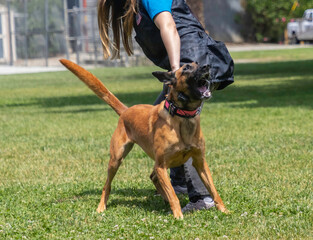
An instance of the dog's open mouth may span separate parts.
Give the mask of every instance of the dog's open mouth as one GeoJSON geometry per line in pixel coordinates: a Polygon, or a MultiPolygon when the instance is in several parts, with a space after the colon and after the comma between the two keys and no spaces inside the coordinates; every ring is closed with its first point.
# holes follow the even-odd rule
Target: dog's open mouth
{"type": "Polygon", "coordinates": [[[209,81],[208,81],[205,79],[200,79],[197,84],[197,89],[199,92],[201,96],[201,98],[207,99],[211,98],[212,95],[210,89],[209,85],[209,81]]]}

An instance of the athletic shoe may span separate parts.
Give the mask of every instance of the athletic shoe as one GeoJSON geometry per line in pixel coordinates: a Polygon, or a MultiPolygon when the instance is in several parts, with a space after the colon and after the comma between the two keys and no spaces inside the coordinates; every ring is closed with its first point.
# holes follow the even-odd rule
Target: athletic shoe
{"type": "Polygon", "coordinates": [[[189,202],[182,210],[182,212],[188,212],[200,210],[206,209],[207,210],[213,208],[215,205],[214,201],[209,197],[206,197],[206,198],[198,200],[197,202],[193,203],[194,202],[189,202]]]}

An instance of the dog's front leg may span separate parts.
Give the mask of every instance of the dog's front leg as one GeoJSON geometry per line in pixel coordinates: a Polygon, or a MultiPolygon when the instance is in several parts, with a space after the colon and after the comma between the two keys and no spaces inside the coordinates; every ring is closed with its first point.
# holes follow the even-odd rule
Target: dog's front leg
{"type": "Polygon", "coordinates": [[[154,169],[150,176],[150,178],[155,186],[158,193],[160,194],[164,201],[168,202],[168,198],[167,200],[164,190],[163,192],[163,189],[160,184],[157,176],[155,171],[154,169]]]}
{"type": "Polygon", "coordinates": [[[225,213],[229,213],[225,206],[214,185],[212,176],[209,168],[205,160],[204,154],[202,152],[192,157],[193,159],[193,165],[197,171],[206,188],[207,188],[216,205],[217,209],[225,213]]]}
{"type": "Polygon", "coordinates": [[[170,180],[167,173],[167,169],[163,167],[155,166],[155,168],[154,170],[158,179],[160,186],[162,189],[162,194],[164,194],[164,197],[168,200],[172,211],[175,219],[183,219],[183,215],[181,209],[180,203],[171,184],[170,180]]]}

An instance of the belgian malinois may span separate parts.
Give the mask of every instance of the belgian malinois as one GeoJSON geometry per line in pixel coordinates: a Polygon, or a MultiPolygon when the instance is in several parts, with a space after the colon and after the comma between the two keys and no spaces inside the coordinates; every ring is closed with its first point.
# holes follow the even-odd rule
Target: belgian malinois
{"type": "Polygon", "coordinates": [[[165,84],[169,86],[169,91],[166,100],[155,106],[142,104],[136,105],[128,108],[115,97],[102,83],[99,79],[86,70],[68,60],[62,59],[61,63],[71,71],[91,89],[99,97],[112,107],[115,112],[120,116],[117,127],[112,137],[110,147],[110,160],[108,166],[108,173],[106,181],[102,191],[101,199],[97,211],[102,212],[106,209],[111,187],[112,181],[120,165],[132,148],[134,143],[138,144],[155,163],[154,168],[150,177],[154,184],[157,190],[165,200],[169,202],[172,211],[175,218],[183,218],[180,204],[169,179],[167,172],[168,168],[176,167],[182,165],[191,157],[193,160],[193,164],[199,175],[212,197],[218,210],[224,212],[228,212],[214,185],[210,171],[205,159],[205,141],[200,126],[200,114],[203,101],[211,97],[209,79],[209,66],[203,66],[199,67],[197,63],[186,64],[174,73],[170,72],[153,72],[153,75],[165,84]]]}

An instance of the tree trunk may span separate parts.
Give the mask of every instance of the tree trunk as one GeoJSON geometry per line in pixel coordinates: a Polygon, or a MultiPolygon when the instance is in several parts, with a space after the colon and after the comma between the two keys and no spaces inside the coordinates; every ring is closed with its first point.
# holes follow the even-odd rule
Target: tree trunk
{"type": "Polygon", "coordinates": [[[203,26],[204,28],[205,26],[204,16],[203,5],[203,1],[201,0],[187,0],[187,2],[195,16],[196,16],[203,26]]]}

